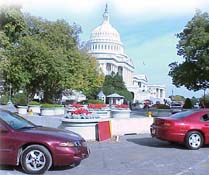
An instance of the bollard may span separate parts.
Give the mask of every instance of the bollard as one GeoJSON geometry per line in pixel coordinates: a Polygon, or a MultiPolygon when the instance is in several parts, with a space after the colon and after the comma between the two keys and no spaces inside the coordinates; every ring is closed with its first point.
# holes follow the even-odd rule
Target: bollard
{"type": "Polygon", "coordinates": [[[29,115],[32,116],[33,114],[33,112],[31,108],[29,111],[29,115]]]}
{"type": "Polygon", "coordinates": [[[152,113],[153,112],[149,111],[147,112],[147,116],[151,118],[152,117],[152,113]]]}
{"type": "Polygon", "coordinates": [[[119,142],[119,135],[116,135],[115,137],[115,141],[118,142],[119,142]]]}
{"type": "Polygon", "coordinates": [[[112,137],[112,123],[110,119],[109,121],[109,125],[110,133],[110,137],[112,137]]]}

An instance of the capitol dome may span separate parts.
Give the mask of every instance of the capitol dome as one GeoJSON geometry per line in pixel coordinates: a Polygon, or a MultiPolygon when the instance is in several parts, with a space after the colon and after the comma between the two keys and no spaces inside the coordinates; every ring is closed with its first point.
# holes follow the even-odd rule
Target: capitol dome
{"type": "Polygon", "coordinates": [[[104,21],[103,21],[102,25],[99,26],[92,31],[91,36],[91,40],[96,40],[94,41],[100,40],[101,42],[101,40],[105,41],[116,42],[121,43],[120,39],[120,35],[116,29],[112,27],[112,26],[109,22],[109,18],[107,14],[107,12],[105,12],[103,16],[104,17],[104,21]]]}
{"type": "Polygon", "coordinates": [[[112,26],[109,21],[109,17],[107,7],[106,5],[105,11],[103,15],[103,23],[99,26],[94,29],[91,33],[90,39],[88,45],[88,50],[92,53],[99,52],[106,53],[110,53],[123,54],[124,50],[123,48],[123,44],[120,39],[120,35],[118,31],[113,27],[112,26]]]}

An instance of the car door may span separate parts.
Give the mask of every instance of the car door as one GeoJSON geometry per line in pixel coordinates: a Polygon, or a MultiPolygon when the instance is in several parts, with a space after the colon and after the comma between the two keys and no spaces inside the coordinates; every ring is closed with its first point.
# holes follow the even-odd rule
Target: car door
{"type": "Polygon", "coordinates": [[[209,142],[209,113],[207,113],[203,115],[200,117],[200,119],[203,125],[202,129],[204,133],[205,137],[205,143],[208,144],[209,142]]]}
{"type": "Polygon", "coordinates": [[[17,157],[15,152],[15,142],[13,133],[10,129],[6,127],[6,124],[2,121],[0,119],[0,163],[2,164],[15,165],[16,163],[16,157],[17,157]]]}

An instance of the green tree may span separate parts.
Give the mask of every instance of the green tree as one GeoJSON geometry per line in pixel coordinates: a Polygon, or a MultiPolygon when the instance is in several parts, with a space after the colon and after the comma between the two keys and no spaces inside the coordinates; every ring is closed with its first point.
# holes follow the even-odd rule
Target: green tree
{"type": "Polygon", "coordinates": [[[175,95],[173,96],[169,96],[170,99],[172,99],[172,101],[184,101],[185,99],[183,96],[179,95],[175,95]]]}
{"type": "Polygon", "coordinates": [[[170,70],[169,74],[172,78],[173,84],[177,86],[177,87],[184,86],[188,89],[196,91],[201,89],[205,89],[209,87],[209,54],[208,50],[209,40],[209,18],[208,13],[202,13],[198,10],[192,20],[188,22],[184,29],[181,33],[177,34],[177,38],[180,38],[177,47],[178,51],[177,52],[178,55],[183,57],[184,61],[181,63],[174,62],[170,64],[170,70]]]}
{"type": "MultiPolygon", "coordinates": [[[[102,86],[104,78],[95,59],[91,57],[86,53],[82,52],[78,49],[79,33],[81,30],[79,26],[71,26],[63,20],[59,20],[52,22],[27,15],[24,16],[19,10],[21,20],[17,19],[23,23],[21,30],[23,32],[17,31],[18,35],[9,35],[5,27],[10,23],[10,19],[5,18],[4,22],[1,24],[0,31],[5,38],[3,43],[2,47],[9,43],[9,47],[4,47],[3,52],[0,56],[3,73],[3,77],[6,81],[7,85],[11,83],[14,91],[22,89],[26,92],[29,99],[33,98],[34,94],[38,91],[42,90],[44,93],[44,102],[51,102],[57,99],[62,91],[62,90],[67,89],[81,90],[87,94],[91,94],[94,89],[102,86]]],[[[9,8],[9,12],[5,12],[5,14],[11,13],[9,8]]],[[[16,17],[14,17],[14,24],[16,21],[16,17]]]]}
{"type": "Polygon", "coordinates": [[[200,103],[203,103],[206,108],[209,108],[209,94],[205,94],[207,95],[201,97],[200,99],[200,103]]]}
{"type": "Polygon", "coordinates": [[[125,86],[124,82],[123,81],[122,76],[121,76],[118,74],[116,74],[112,73],[111,75],[107,75],[105,76],[105,80],[102,88],[105,95],[109,95],[113,93],[118,93],[120,95],[124,96],[127,101],[131,101],[133,98],[132,93],[131,95],[131,91],[130,93],[125,86]]]}
{"type": "MultiPolygon", "coordinates": [[[[11,43],[17,43],[20,37],[25,36],[27,33],[27,29],[23,14],[22,13],[19,6],[3,6],[1,7],[0,8],[0,31],[3,31],[4,33],[8,38],[11,43]]],[[[3,43],[5,40],[5,38],[3,38],[3,43]]]]}
{"type": "Polygon", "coordinates": [[[191,100],[188,98],[187,97],[183,106],[184,109],[189,109],[193,108],[193,106],[191,100]]]}
{"type": "Polygon", "coordinates": [[[199,102],[199,100],[195,97],[193,96],[191,99],[192,104],[193,106],[199,102]]]}

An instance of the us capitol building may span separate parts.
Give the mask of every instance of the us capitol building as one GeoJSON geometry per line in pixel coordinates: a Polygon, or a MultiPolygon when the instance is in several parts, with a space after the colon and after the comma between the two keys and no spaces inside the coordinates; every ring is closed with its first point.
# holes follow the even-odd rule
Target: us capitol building
{"type": "Polygon", "coordinates": [[[107,5],[106,6],[105,11],[103,15],[103,23],[99,26],[94,29],[91,33],[90,39],[87,44],[87,49],[89,54],[96,58],[104,74],[105,75],[109,75],[113,72],[117,73],[122,76],[124,82],[128,90],[132,93],[134,97],[133,102],[141,102],[148,99],[154,102],[159,101],[162,103],[165,98],[165,94],[166,88],[162,85],[152,85],[148,84],[148,80],[146,75],[138,75],[134,73],[134,66],[132,60],[124,52],[124,46],[120,38],[119,32],[110,24],[107,5]]]}

